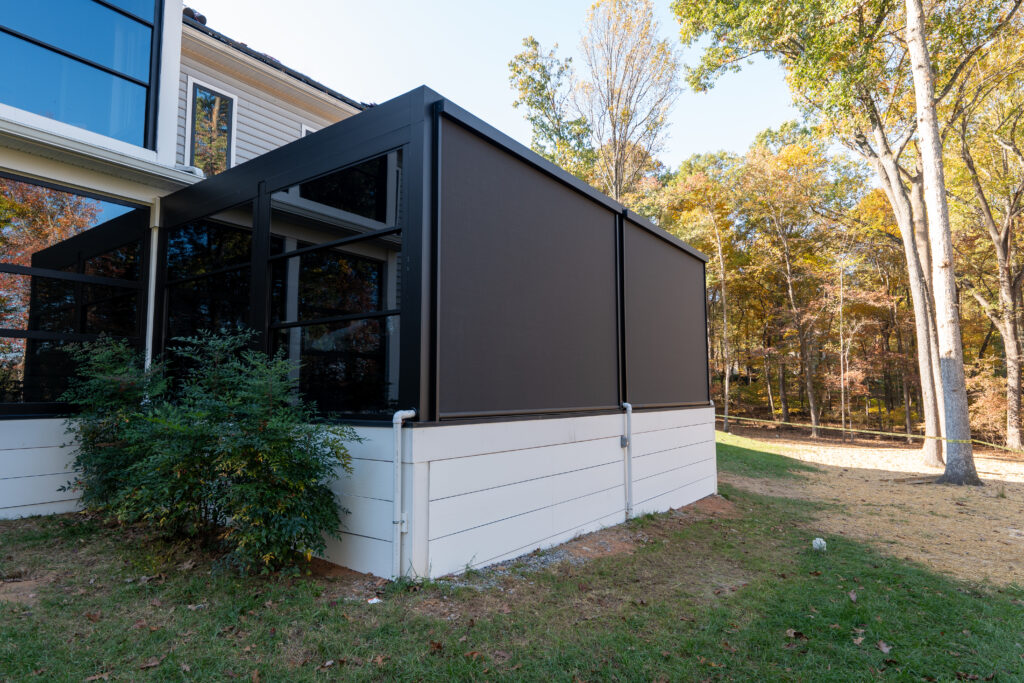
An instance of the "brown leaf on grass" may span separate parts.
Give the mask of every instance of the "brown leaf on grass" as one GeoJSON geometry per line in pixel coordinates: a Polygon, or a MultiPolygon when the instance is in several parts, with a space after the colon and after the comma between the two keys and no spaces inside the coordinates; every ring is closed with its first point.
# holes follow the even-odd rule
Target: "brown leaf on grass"
{"type": "Polygon", "coordinates": [[[737,648],[733,646],[727,641],[723,640],[721,644],[722,648],[727,651],[733,653],[738,652],[737,648]]]}
{"type": "Polygon", "coordinates": [[[963,672],[958,671],[954,673],[958,681],[959,680],[980,680],[980,677],[976,674],[970,674],[963,672]]]}
{"type": "Polygon", "coordinates": [[[809,640],[801,631],[797,631],[791,628],[786,630],[786,636],[789,638],[799,640],[809,640]]]}
{"type": "Polygon", "coordinates": [[[830,624],[829,627],[831,629],[839,629],[840,627],[841,626],[837,623],[833,623],[835,624],[830,624]]]}
{"type": "Polygon", "coordinates": [[[86,612],[84,615],[88,620],[94,623],[99,621],[102,616],[102,612],[86,612]]]}
{"type": "Polygon", "coordinates": [[[891,650],[891,646],[886,643],[882,640],[880,640],[876,643],[876,647],[884,654],[888,654],[891,650]]]}
{"type": "Polygon", "coordinates": [[[252,683],[260,683],[260,675],[258,670],[254,670],[251,675],[251,679],[252,683]]]}
{"type": "Polygon", "coordinates": [[[323,664],[319,665],[316,669],[316,671],[325,671],[329,669],[335,665],[335,660],[326,660],[323,664]]]}
{"type": "Polygon", "coordinates": [[[110,676],[109,672],[104,672],[84,678],[84,681],[89,682],[102,680],[106,681],[109,680],[110,676]]]}
{"type": "Polygon", "coordinates": [[[854,633],[861,634],[865,633],[865,629],[861,628],[853,628],[851,629],[854,633]]]}
{"type": "Polygon", "coordinates": [[[511,654],[507,652],[500,650],[496,650],[490,655],[495,664],[499,664],[503,663],[507,661],[511,658],[511,654]]]}
{"type": "Polygon", "coordinates": [[[852,640],[855,645],[859,645],[864,641],[864,637],[862,636],[858,636],[860,637],[854,637],[852,640]]]}
{"type": "Polygon", "coordinates": [[[181,664],[180,669],[182,672],[187,673],[191,671],[191,668],[189,664],[185,663],[181,664]]]}
{"type": "Polygon", "coordinates": [[[474,650],[469,652],[465,653],[465,657],[471,660],[475,660],[484,656],[479,652],[474,650]]]}
{"type": "Polygon", "coordinates": [[[857,595],[856,591],[852,590],[848,592],[848,596],[851,602],[856,603],[857,601],[857,595]]]}
{"type": "Polygon", "coordinates": [[[511,608],[508,604],[503,604],[498,608],[498,612],[502,614],[507,614],[511,613],[512,609],[511,608]]]}
{"type": "Polygon", "coordinates": [[[438,641],[430,641],[429,645],[431,652],[437,653],[443,651],[443,643],[438,641]]]}
{"type": "Polygon", "coordinates": [[[681,615],[678,620],[690,622],[695,622],[695,618],[685,615],[681,615]]]}
{"type": "Polygon", "coordinates": [[[196,567],[196,563],[194,559],[188,559],[177,566],[178,571],[188,571],[196,567]]]}
{"type": "Polygon", "coordinates": [[[370,661],[375,665],[380,668],[384,667],[387,657],[382,654],[378,654],[370,661]]]}
{"type": "Polygon", "coordinates": [[[166,655],[158,657],[155,656],[148,659],[139,666],[139,670],[144,670],[157,667],[162,662],[166,655]]]}

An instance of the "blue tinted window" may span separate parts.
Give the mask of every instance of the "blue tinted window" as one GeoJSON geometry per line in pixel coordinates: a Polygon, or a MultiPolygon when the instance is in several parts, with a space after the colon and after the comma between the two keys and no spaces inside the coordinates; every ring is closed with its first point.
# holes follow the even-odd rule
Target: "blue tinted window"
{"type": "Polygon", "coordinates": [[[0,24],[13,30],[144,82],[149,82],[150,60],[151,28],[108,8],[87,0],[35,0],[31,2],[0,0],[0,24]]]}
{"type": "Polygon", "coordinates": [[[147,89],[4,33],[0,32],[0,63],[11,65],[31,65],[18,68],[8,68],[0,82],[0,102],[136,145],[142,146],[145,142],[147,89]]]}
{"type": "Polygon", "coordinates": [[[106,0],[110,4],[116,6],[144,20],[152,22],[155,16],[154,12],[155,8],[155,4],[154,0],[106,0]]]}

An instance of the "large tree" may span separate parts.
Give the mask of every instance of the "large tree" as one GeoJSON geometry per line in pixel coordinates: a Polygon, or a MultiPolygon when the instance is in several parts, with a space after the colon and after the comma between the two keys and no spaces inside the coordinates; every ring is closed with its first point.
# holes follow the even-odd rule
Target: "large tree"
{"type": "Polygon", "coordinates": [[[598,0],[589,11],[580,46],[585,72],[576,92],[578,109],[590,124],[595,147],[600,152],[594,173],[600,183],[616,201],[651,168],[650,163],[664,142],[667,124],[667,115],[679,92],[677,79],[678,61],[670,42],[660,38],[652,0],[598,0]]]}
{"type": "MultiPolygon", "coordinates": [[[[913,303],[926,433],[933,438],[925,441],[925,460],[940,463],[942,454],[935,437],[941,435],[946,412],[937,406],[955,406],[958,399],[944,400],[935,303],[923,160],[917,145],[917,113],[903,8],[894,0],[841,0],[824,4],[813,0],[676,0],[672,6],[680,23],[683,42],[688,45],[709,37],[713,42],[704,50],[699,64],[688,71],[688,80],[695,89],[707,89],[724,72],[739,69],[750,56],[761,55],[781,60],[796,100],[809,116],[819,119],[835,138],[863,157],[876,171],[879,183],[891,204],[900,229],[913,303]]],[[[934,101],[938,104],[956,88],[966,68],[1004,24],[1020,2],[962,1],[942,4],[942,12],[934,12],[923,40],[932,46],[934,101]]]]}
{"type": "Polygon", "coordinates": [[[591,180],[596,157],[591,141],[591,129],[586,119],[574,110],[572,100],[575,81],[571,58],[560,59],[556,54],[557,46],[545,52],[533,35],[523,39],[524,50],[513,57],[509,64],[509,81],[517,96],[513,106],[524,110],[524,116],[531,125],[531,148],[554,163],[584,180],[591,180]]]}

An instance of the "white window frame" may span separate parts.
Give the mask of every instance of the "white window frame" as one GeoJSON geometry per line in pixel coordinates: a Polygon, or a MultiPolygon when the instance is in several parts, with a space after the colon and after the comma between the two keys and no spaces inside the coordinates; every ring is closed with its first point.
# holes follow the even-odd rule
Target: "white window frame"
{"type": "Polygon", "coordinates": [[[304,138],[306,136],[318,132],[321,128],[314,128],[302,122],[301,127],[301,133],[300,137],[304,138]]]}
{"type": "Polygon", "coordinates": [[[232,100],[230,143],[228,153],[228,169],[233,168],[236,164],[236,147],[238,135],[237,119],[240,100],[237,94],[227,88],[211,83],[206,82],[187,75],[186,92],[185,145],[183,152],[183,164],[191,166],[192,158],[192,142],[194,121],[193,113],[195,86],[205,88],[232,100]]]}

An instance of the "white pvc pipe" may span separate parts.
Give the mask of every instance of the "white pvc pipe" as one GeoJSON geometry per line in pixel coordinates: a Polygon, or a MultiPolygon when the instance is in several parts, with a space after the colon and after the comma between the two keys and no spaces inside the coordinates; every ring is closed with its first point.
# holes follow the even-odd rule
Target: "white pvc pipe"
{"type": "Polygon", "coordinates": [[[402,461],[402,424],[404,420],[413,418],[416,414],[416,410],[400,410],[395,412],[393,416],[394,459],[393,528],[393,551],[392,578],[398,579],[401,575],[401,546],[403,526],[402,461]]]}
{"type": "Polygon", "coordinates": [[[626,451],[625,460],[624,464],[625,468],[625,515],[627,520],[633,517],[633,485],[632,462],[633,458],[632,447],[632,405],[626,401],[622,405],[626,412],[626,435],[620,440],[626,451]]]}

